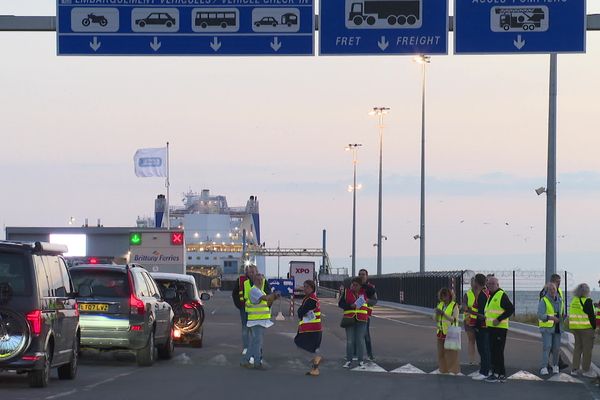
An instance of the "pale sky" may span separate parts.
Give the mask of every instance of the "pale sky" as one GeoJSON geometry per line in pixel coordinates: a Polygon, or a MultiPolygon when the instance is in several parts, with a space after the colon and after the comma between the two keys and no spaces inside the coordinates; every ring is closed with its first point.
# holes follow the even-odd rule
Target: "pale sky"
{"type": "MultiPolygon", "coordinates": [[[[374,106],[392,107],[385,121],[384,160],[384,273],[418,269],[419,243],[412,238],[419,231],[420,69],[409,57],[176,58],[56,57],[55,33],[0,33],[0,159],[1,173],[0,223],[4,226],[63,226],[72,215],[81,223],[87,216],[91,223],[101,218],[105,226],[134,225],[137,215],[151,215],[156,194],[164,192],[162,180],[134,177],[132,158],[137,147],[160,147],[168,140],[171,144],[172,204],[178,204],[182,191],[210,189],[213,194],[226,194],[230,205],[243,205],[250,194],[260,197],[262,236],[269,246],[320,247],[322,228],[328,229],[328,250],[337,267],[350,267],[352,195],[345,190],[352,177],[351,155],[343,150],[348,143],[362,143],[358,175],[364,189],[357,194],[357,261],[375,272],[377,200],[377,121],[366,114],[374,106]]],[[[537,197],[533,189],[546,185],[546,171],[549,56],[447,56],[434,56],[427,77],[427,268],[543,269],[545,238],[545,195],[537,197]]],[[[559,268],[575,272],[575,279],[597,282],[600,259],[600,174],[598,122],[599,100],[600,32],[587,32],[587,55],[559,55],[558,142],[558,229],[559,268]]],[[[0,14],[31,15],[55,15],[54,0],[0,0],[0,14]]],[[[600,6],[589,1],[588,13],[600,13],[600,6]]]]}

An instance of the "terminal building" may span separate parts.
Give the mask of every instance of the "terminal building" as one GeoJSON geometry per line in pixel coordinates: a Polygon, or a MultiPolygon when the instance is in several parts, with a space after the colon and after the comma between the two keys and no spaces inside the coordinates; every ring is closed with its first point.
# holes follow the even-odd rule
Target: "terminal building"
{"type": "MultiPolygon", "coordinates": [[[[202,190],[199,194],[191,191],[184,195],[183,206],[170,206],[170,227],[184,230],[185,242],[185,264],[187,272],[206,276],[213,280],[235,280],[243,269],[244,263],[247,259],[256,264],[260,272],[265,273],[265,256],[256,254],[264,247],[261,241],[259,205],[257,196],[250,196],[245,206],[230,207],[224,195],[211,195],[209,190],[202,190]]],[[[124,227],[104,227],[99,219],[96,226],[89,226],[87,221],[80,227],[71,226],[59,227],[6,227],[6,239],[16,241],[42,241],[68,244],[70,251],[69,256],[81,262],[87,261],[124,263],[129,261],[129,235],[136,230],[154,228],[157,222],[152,218],[137,218],[136,226],[124,227]]]]}

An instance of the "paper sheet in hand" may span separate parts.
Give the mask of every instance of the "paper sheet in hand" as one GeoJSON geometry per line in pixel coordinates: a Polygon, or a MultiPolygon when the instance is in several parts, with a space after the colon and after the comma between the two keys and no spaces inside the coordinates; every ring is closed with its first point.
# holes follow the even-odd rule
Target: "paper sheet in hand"
{"type": "Polygon", "coordinates": [[[307,323],[312,321],[316,319],[316,317],[313,311],[312,310],[308,312],[307,313],[303,318],[303,322],[307,323]]]}
{"type": "Polygon", "coordinates": [[[355,304],[357,309],[361,308],[366,302],[364,298],[362,297],[361,297],[357,299],[354,304],[355,304]]]}

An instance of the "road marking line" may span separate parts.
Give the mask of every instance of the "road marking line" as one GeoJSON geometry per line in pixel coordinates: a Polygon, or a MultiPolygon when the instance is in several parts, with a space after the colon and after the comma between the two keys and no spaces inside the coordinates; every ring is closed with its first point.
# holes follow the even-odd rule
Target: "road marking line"
{"type": "Polygon", "coordinates": [[[535,375],[526,371],[522,370],[506,378],[509,380],[517,380],[538,381],[542,381],[544,380],[535,375]]]}
{"type": "Polygon", "coordinates": [[[391,373],[412,374],[426,374],[424,371],[416,367],[409,363],[405,365],[390,371],[391,373]]]}
{"type": "Polygon", "coordinates": [[[73,389],[73,390],[61,393],[56,394],[45,398],[47,400],[51,400],[71,395],[77,392],[77,389],[73,389]]]}
{"type": "Polygon", "coordinates": [[[129,372],[120,374],[102,381],[92,384],[85,386],[83,390],[88,391],[97,387],[98,386],[115,381],[116,379],[130,375],[137,371],[134,370],[129,372]]]}
{"type": "Polygon", "coordinates": [[[352,369],[351,370],[351,371],[362,372],[376,372],[380,373],[382,372],[386,373],[389,372],[378,365],[374,363],[365,363],[364,367],[356,367],[352,369]]]}
{"type": "Polygon", "coordinates": [[[390,321],[411,326],[420,328],[435,329],[435,326],[431,325],[421,325],[413,324],[403,321],[396,320],[391,318],[379,316],[373,316],[376,318],[384,319],[390,321]]]}

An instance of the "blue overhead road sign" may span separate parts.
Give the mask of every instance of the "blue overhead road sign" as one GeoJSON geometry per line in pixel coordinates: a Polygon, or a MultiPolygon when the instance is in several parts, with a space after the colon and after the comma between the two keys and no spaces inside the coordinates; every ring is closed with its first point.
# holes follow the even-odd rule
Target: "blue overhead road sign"
{"type": "Polygon", "coordinates": [[[314,0],[58,0],[57,9],[57,55],[273,55],[314,55],[314,0]]]}
{"type": "Polygon", "coordinates": [[[533,53],[572,53],[585,52],[586,18],[586,7],[585,0],[455,0],[455,54],[533,53]]]}
{"type": "Polygon", "coordinates": [[[448,32],[448,0],[320,0],[320,43],[319,54],[324,55],[386,55],[447,54],[448,32]]]}

